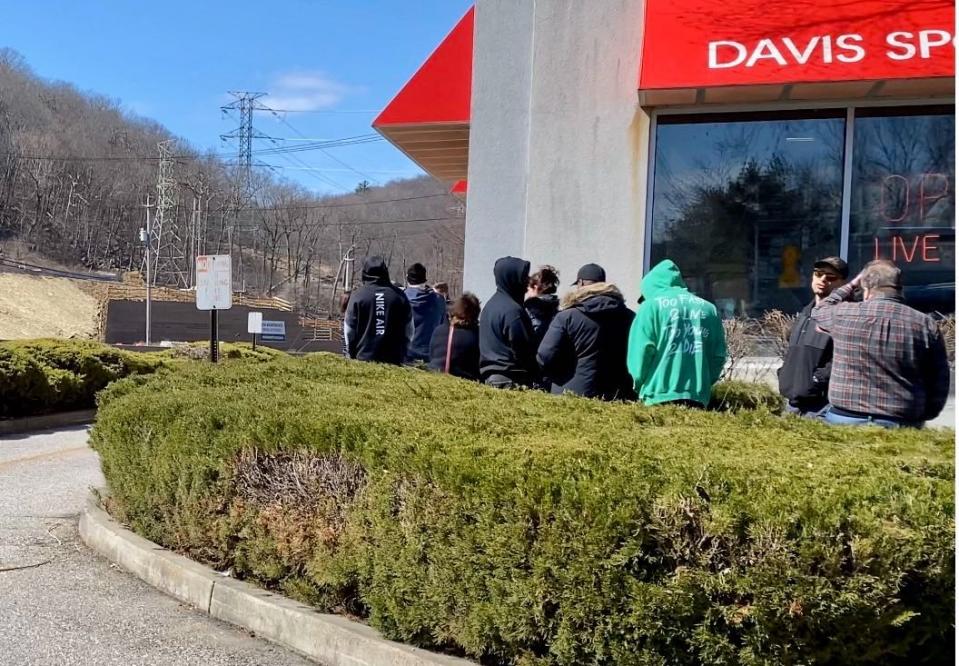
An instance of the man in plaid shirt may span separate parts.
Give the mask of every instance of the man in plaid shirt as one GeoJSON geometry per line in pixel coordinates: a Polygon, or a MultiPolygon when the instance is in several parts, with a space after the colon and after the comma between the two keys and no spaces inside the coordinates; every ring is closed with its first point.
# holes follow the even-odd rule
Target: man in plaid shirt
{"type": "Polygon", "coordinates": [[[825,416],[828,423],[850,425],[880,425],[884,427],[922,427],[925,421],[935,418],[942,410],[949,394],[950,374],[944,340],[932,318],[909,307],[903,302],[901,270],[889,259],[869,262],[856,278],[834,291],[814,308],[812,316],[821,330],[831,335],[834,343],[834,356],[828,396],[831,406],[825,416]],[[849,302],[859,286],[863,289],[863,302],[849,302]]]}

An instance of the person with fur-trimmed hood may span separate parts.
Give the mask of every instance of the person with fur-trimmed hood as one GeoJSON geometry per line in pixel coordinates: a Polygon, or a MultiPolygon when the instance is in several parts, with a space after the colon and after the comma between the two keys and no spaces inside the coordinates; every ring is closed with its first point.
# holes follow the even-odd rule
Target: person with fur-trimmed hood
{"type": "Polygon", "coordinates": [[[537,358],[545,376],[551,378],[553,394],[572,393],[586,397],[608,400],[625,400],[636,399],[627,367],[627,356],[629,332],[635,315],[625,304],[623,296],[615,285],[607,283],[604,269],[596,264],[587,264],[579,270],[574,290],[563,296],[558,313],[552,321],[538,349],[537,358]]]}

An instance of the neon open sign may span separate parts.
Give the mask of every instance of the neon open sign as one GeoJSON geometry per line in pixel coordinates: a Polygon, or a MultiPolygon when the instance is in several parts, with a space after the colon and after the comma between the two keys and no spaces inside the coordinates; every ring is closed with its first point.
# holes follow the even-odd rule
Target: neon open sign
{"type": "MultiPolygon", "coordinates": [[[[917,178],[910,179],[900,174],[890,174],[883,179],[880,191],[879,213],[886,228],[893,227],[918,213],[917,226],[923,226],[923,222],[937,203],[948,195],[950,190],[950,177],[941,173],[925,173],[917,178]]],[[[940,233],[921,233],[909,235],[899,233],[881,237],[874,237],[874,259],[888,258],[894,261],[910,264],[915,262],[940,263],[939,242],[941,237],[940,233]]]]}
{"type": "Polygon", "coordinates": [[[937,202],[948,195],[950,178],[945,174],[939,173],[925,173],[918,178],[918,187],[912,186],[909,179],[899,174],[891,174],[885,177],[881,186],[879,209],[885,225],[889,226],[901,222],[912,213],[918,211],[920,223],[937,202]]]}

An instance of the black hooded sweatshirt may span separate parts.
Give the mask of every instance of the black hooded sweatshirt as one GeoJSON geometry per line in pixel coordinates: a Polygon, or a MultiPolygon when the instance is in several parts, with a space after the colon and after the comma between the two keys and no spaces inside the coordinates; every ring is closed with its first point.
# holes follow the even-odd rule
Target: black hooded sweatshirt
{"type": "Polygon", "coordinates": [[[479,335],[480,359],[480,373],[484,382],[490,375],[502,375],[521,385],[531,386],[539,379],[539,369],[536,359],[536,349],[531,321],[522,304],[527,287],[530,267],[530,262],[514,257],[504,257],[497,260],[494,267],[494,276],[497,290],[484,306],[480,316],[479,335]]]}
{"type": "Polygon", "coordinates": [[[543,294],[529,298],[525,301],[524,306],[531,320],[535,343],[537,346],[541,342],[547,331],[551,322],[558,312],[559,306],[559,297],[555,294],[543,294]]]}
{"type": "Polygon", "coordinates": [[[635,314],[626,306],[622,295],[614,285],[606,283],[596,283],[575,290],[564,296],[559,312],[553,320],[538,350],[538,359],[544,371],[553,382],[552,391],[559,394],[568,392],[587,397],[609,400],[635,400],[632,380],[627,367],[627,355],[629,334],[635,314]]]}
{"type": "Polygon", "coordinates": [[[364,261],[362,277],[363,285],[353,293],[348,303],[345,318],[345,329],[349,357],[360,360],[394,364],[403,364],[407,352],[411,314],[410,304],[403,292],[391,283],[387,266],[381,257],[373,256],[364,261]]]}

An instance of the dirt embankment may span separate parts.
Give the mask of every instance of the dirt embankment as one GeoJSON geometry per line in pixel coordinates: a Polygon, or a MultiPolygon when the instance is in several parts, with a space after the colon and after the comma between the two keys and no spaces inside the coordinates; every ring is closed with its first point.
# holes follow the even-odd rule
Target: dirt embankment
{"type": "Polygon", "coordinates": [[[0,273],[0,339],[15,339],[45,337],[78,338],[96,338],[98,331],[97,317],[99,308],[97,299],[79,288],[75,282],[68,279],[31,276],[12,273],[0,273]]]}

